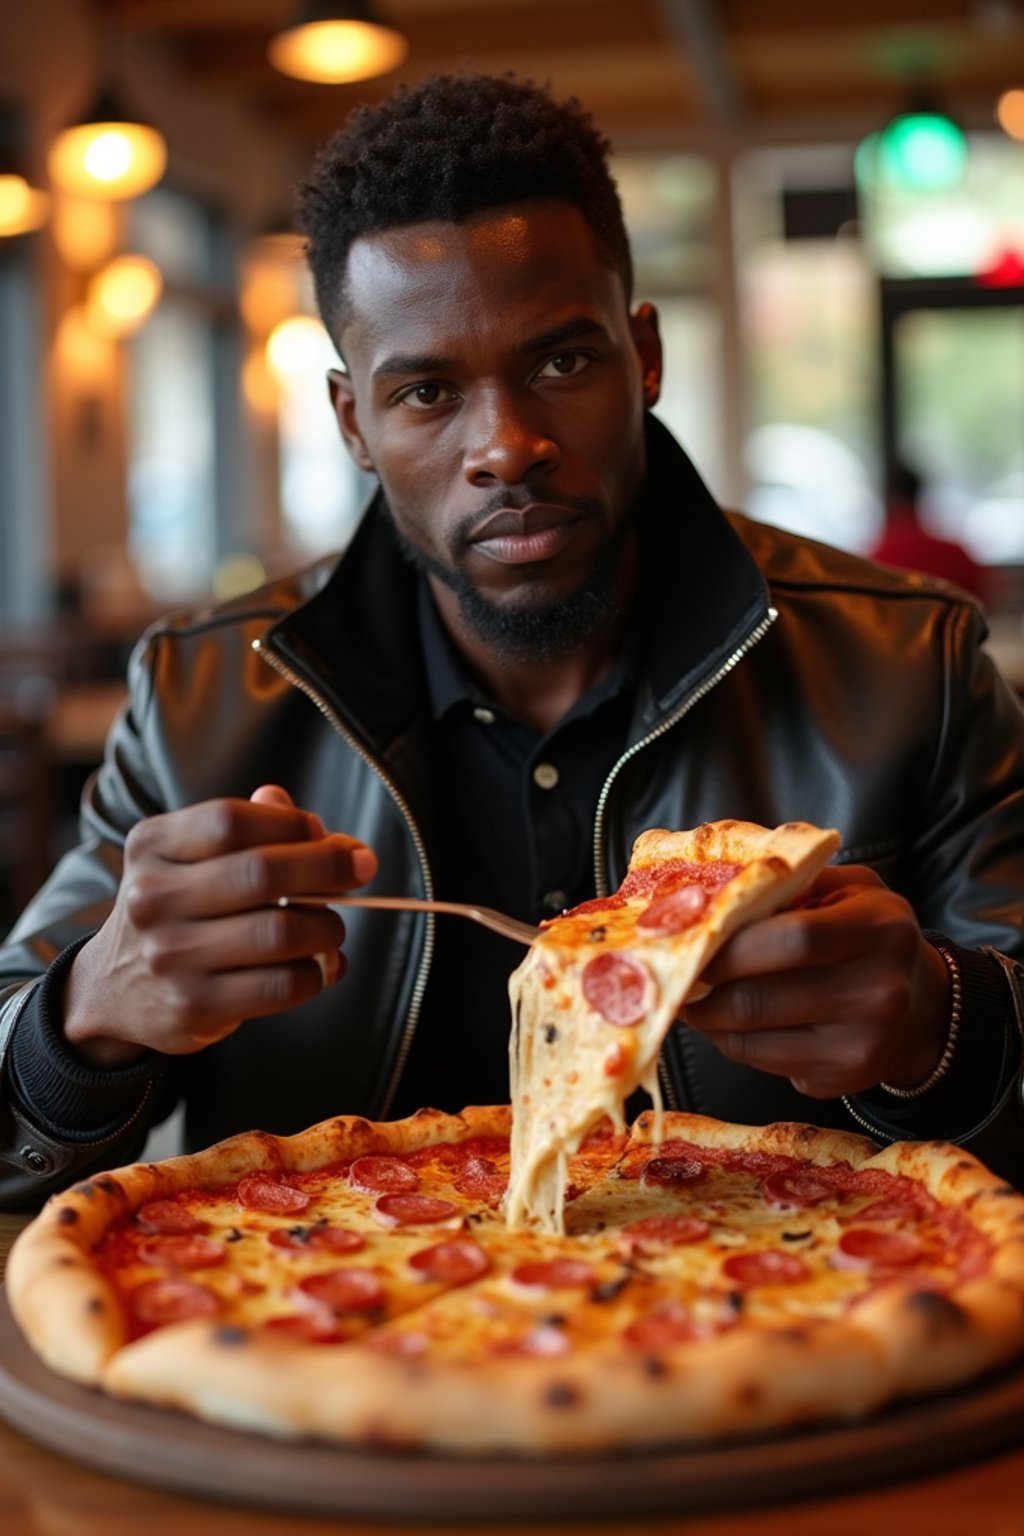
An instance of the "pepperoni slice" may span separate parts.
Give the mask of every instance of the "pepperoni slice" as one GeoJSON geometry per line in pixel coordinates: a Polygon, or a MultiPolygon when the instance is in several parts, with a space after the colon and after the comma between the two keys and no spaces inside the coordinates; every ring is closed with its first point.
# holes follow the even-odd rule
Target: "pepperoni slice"
{"type": "Polygon", "coordinates": [[[206,1287],[191,1281],[174,1277],[167,1277],[146,1282],[131,1292],[130,1303],[136,1317],[145,1326],[156,1327],[219,1315],[221,1305],[217,1295],[206,1287]]]}
{"type": "Polygon", "coordinates": [[[310,1204],[310,1195],[267,1174],[257,1173],[245,1176],[239,1183],[237,1194],[238,1202],[249,1209],[278,1214],[297,1214],[305,1210],[310,1204]]]}
{"type": "Polygon", "coordinates": [[[680,1215],[647,1217],[628,1224],[621,1229],[620,1235],[628,1251],[632,1253],[652,1253],[661,1248],[682,1246],[704,1240],[709,1234],[709,1224],[702,1219],[680,1215]]]}
{"type": "Polygon", "coordinates": [[[768,1176],[761,1185],[761,1194],[770,1204],[804,1208],[816,1205],[827,1199],[835,1197],[837,1193],[836,1186],[823,1169],[801,1168],[776,1172],[768,1176]]]}
{"type": "Polygon", "coordinates": [[[710,893],[704,886],[690,884],[668,894],[656,897],[638,917],[637,926],[642,931],[672,934],[682,932],[694,925],[703,914],[710,901],[710,893]]]}
{"type": "Polygon", "coordinates": [[[263,1325],[265,1331],[296,1338],[304,1342],[317,1343],[330,1343],[339,1341],[342,1337],[335,1319],[330,1313],[319,1309],[307,1312],[274,1316],[266,1320],[263,1325]]]}
{"type": "Polygon", "coordinates": [[[660,1187],[679,1188],[698,1182],[705,1177],[706,1170],[703,1164],[694,1158],[683,1156],[657,1156],[648,1160],[641,1173],[641,1184],[660,1187]]]}
{"type": "Polygon", "coordinates": [[[570,1258],[558,1258],[551,1260],[532,1260],[520,1264],[511,1272],[514,1283],[527,1287],[541,1288],[547,1290],[585,1287],[596,1282],[596,1276],[592,1267],[584,1261],[570,1258]]]}
{"type": "Polygon", "coordinates": [[[143,1263],[179,1269],[189,1269],[211,1267],[222,1263],[226,1256],[226,1249],[222,1243],[199,1234],[175,1234],[153,1237],[140,1245],[138,1256],[143,1263]]]}
{"type": "Polygon", "coordinates": [[[498,1341],[492,1347],[495,1354],[536,1358],[555,1358],[570,1352],[571,1342],[561,1329],[549,1324],[542,1323],[523,1335],[498,1341]]]}
{"type": "Polygon", "coordinates": [[[307,1227],[278,1228],[270,1232],[268,1241],[274,1246],[292,1252],[314,1251],[340,1253],[353,1253],[365,1247],[366,1241],[362,1235],[344,1228],[315,1224],[307,1227]]]}
{"type": "Polygon", "coordinates": [[[500,1202],[507,1188],[507,1178],[501,1174],[493,1162],[485,1157],[474,1157],[469,1160],[455,1181],[455,1187],[459,1193],[471,1198],[480,1200],[492,1207],[496,1207],[500,1202]]]}
{"type": "Polygon", "coordinates": [[[136,1221],[150,1232],[166,1235],[185,1235],[202,1233],[208,1230],[208,1223],[172,1200],[160,1200],[147,1203],[137,1212],[136,1221]]]}
{"type": "Polygon", "coordinates": [[[591,898],[563,912],[559,917],[542,921],[541,926],[545,927],[556,921],[567,918],[613,911],[626,906],[626,898],[617,893],[606,897],[591,898]]]}
{"type": "Polygon", "coordinates": [[[911,1220],[917,1215],[918,1203],[913,1194],[900,1192],[892,1195],[882,1197],[861,1210],[857,1215],[857,1221],[868,1220],[872,1221],[891,1220],[902,1221],[911,1220]]]}
{"type": "Polygon", "coordinates": [[[378,1194],[395,1193],[408,1193],[419,1189],[420,1180],[414,1169],[398,1157],[379,1155],[360,1157],[350,1166],[349,1179],[353,1186],[364,1191],[378,1194]]]}
{"type": "Polygon", "coordinates": [[[582,971],[582,988],[585,999],[594,1010],[609,1023],[621,1027],[631,1027],[641,1022],[646,1012],[647,1000],[651,990],[651,979],[648,970],[636,960],[622,951],[605,951],[590,959],[582,971]]]}
{"type": "Polygon", "coordinates": [[[450,1202],[436,1197],[417,1194],[386,1194],[379,1197],[373,1208],[373,1216],[383,1224],[390,1226],[432,1224],[448,1220],[460,1214],[457,1206],[450,1202]]]}
{"type": "Polygon", "coordinates": [[[384,1300],[384,1289],[379,1277],[370,1270],[355,1268],[340,1268],[308,1276],[299,1283],[299,1290],[313,1301],[336,1313],[372,1311],[381,1306],[384,1300]]]}
{"type": "Polygon", "coordinates": [[[416,1252],[408,1260],[411,1267],[431,1279],[453,1286],[465,1285],[487,1273],[491,1266],[490,1258],[483,1248],[471,1239],[465,1238],[439,1243],[416,1252]]]}
{"type": "Polygon", "coordinates": [[[679,1302],[670,1301],[662,1303],[650,1312],[636,1319],[623,1330],[622,1338],[630,1346],[649,1354],[656,1355],[677,1344],[691,1341],[705,1335],[707,1330],[696,1323],[679,1302]]]}
{"type": "Polygon", "coordinates": [[[805,1263],[796,1255],[775,1250],[744,1253],[735,1253],[726,1258],[722,1266],[723,1274],[743,1287],[796,1283],[808,1276],[809,1271],[805,1263]]]}
{"type": "Polygon", "coordinates": [[[860,1268],[874,1265],[889,1266],[902,1266],[914,1263],[921,1255],[921,1242],[912,1234],[857,1227],[849,1229],[841,1235],[832,1263],[841,1268],[860,1268]]]}

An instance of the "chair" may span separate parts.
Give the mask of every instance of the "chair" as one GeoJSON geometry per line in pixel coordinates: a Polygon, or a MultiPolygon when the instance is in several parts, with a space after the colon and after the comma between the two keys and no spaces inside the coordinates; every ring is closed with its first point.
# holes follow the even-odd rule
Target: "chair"
{"type": "Polygon", "coordinates": [[[51,771],[47,747],[45,718],[26,713],[0,695],[0,926],[5,932],[18,913],[47,877],[51,867],[51,771]]]}

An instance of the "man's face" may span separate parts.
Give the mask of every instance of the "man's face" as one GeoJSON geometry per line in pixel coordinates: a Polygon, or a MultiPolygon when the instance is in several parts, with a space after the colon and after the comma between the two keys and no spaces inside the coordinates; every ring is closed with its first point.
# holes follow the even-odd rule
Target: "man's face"
{"type": "Polygon", "coordinates": [[[461,224],[429,222],[362,237],[351,248],[347,273],[348,321],[341,336],[349,374],[332,376],[332,390],[341,430],[356,462],[378,474],[400,544],[429,574],[443,609],[471,635],[508,657],[540,658],[578,645],[614,600],[615,574],[644,472],[643,412],[657,398],[661,359],[653,311],[646,306],[630,318],[619,276],[600,259],[593,234],[577,208],[548,199],[486,211],[461,224]]]}

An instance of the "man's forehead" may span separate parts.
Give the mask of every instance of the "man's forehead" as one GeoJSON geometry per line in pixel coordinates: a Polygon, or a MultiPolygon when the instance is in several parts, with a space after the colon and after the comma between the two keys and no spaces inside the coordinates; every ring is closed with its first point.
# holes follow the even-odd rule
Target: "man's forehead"
{"type": "Polygon", "coordinates": [[[346,332],[378,332],[400,319],[407,321],[413,311],[429,316],[435,306],[465,305],[467,323],[470,309],[544,306],[546,295],[562,303],[604,303],[620,289],[619,278],[602,261],[593,232],[578,209],[567,202],[549,200],[511,205],[478,213],[461,222],[433,221],[389,229],[362,236],[350,248],[346,275],[346,332]]]}

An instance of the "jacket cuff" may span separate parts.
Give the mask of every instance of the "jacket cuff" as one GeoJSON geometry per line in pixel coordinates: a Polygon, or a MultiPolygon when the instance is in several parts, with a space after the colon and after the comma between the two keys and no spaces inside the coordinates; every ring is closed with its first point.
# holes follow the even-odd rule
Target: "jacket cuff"
{"type": "Polygon", "coordinates": [[[913,1100],[898,1099],[877,1088],[851,1098],[851,1105],[883,1133],[894,1139],[938,1139],[961,1142],[975,1134],[991,1117],[1018,1069],[1021,1047],[1016,1012],[1002,964],[990,953],[962,948],[943,935],[924,932],[925,939],[937,939],[952,952],[960,969],[962,992],[960,1032],[949,1070],[934,1087],[913,1100]]]}
{"type": "Polygon", "coordinates": [[[128,1066],[108,1070],[89,1066],[73,1053],[63,1034],[63,992],[66,978],[76,954],[92,935],[88,935],[62,951],[24,1004],[12,1035],[7,1060],[11,1090],[18,1106],[45,1132],[64,1141],[95,1141],[115,1133],[138,1111],[163,1069],[162,1059],[152,1050],[128,1066]]]}

